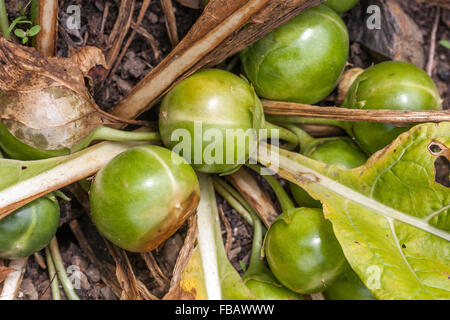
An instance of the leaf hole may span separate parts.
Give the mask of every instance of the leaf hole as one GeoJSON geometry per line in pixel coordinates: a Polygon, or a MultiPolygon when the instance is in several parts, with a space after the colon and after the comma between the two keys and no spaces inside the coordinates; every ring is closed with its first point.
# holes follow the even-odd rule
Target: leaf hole
{"type": "Polygon", "coordinates": [[[23,171],[27,169],[28,167],[24,165],[22,166],[21,167],[22,172],[23,171]]]}
{"type": "Polygon", "coordinates": [[[435,181],[445,187],[450,188],[450,163],[449,159],[443,156],[439,156],[436,160],[434,164],[435,168],[435,181]]]}
{"type": "Polygon", "coordinates": [[[433,143],[430,144],[428,149],[429,149],[430,152],[435,155],[439,155],[442,151],[442,147],[438,144],[433,142],[433,143]]]}

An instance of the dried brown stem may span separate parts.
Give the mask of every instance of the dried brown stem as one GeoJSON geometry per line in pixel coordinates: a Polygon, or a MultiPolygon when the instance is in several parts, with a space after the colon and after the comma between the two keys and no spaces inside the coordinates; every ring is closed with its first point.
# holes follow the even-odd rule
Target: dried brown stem
{"type": "Polygon", "coordinates": [[[430,77],[432,76],[433,72],[434,60],[436,44],[436,37],[439,24],[440,16],[440,11],[441,13],[440,7],[436,7],[435,16],[435,17],[432,28],[430,40],[430,44],[429,51],[428,60],[426,68],[426,71],[430,77]]]}
{"type": "Polygon", "coordinates": [[[151,252],[145,252],[147,253],[142,253],[141,255],[145,262],[150,272],[152,277],[153,277],[160,287],[166,288],[169,284],[170,282],[168,278],[163,274],[156,261],[156,260],[151,252]]]}
{"type": "Polygon", "coordinates": [[[166,27],[166,28],[168,32],[169,39],[172,45],[172,47],[176,47],[176,46],[179,42],[178,32],[177,27],[175,15],[173,9],[172,0],[161,0],[161,4],[165,15],[166,27]]]}
{"type": "Polygon", "coordinates": [[[195,244],[198,232],[197,215],[189,217],[188,224],[188,230],[185,238],[184,243],[179,253],[172,275],[169,292],[164,296],[163,300],[171,300],[183,298],[183,294],[181,291],[180,284],[183,272],[187,266],[191,257],[195,244]]]}
{"type": "MultiPolygon", "coordinates": [[[[125,45],[121,51],[119,56],[116,60],[114,66],[111,70],[109,74],[110,76],[115,74],[116,71],[127,51],[129,47],[133,41],[137,31],[134,27],[133,30],[127,41],[125,45]]],[[[147,10],[150,4],[151,0],[144,0],[137,19],[136,26],[140,26],[147,10]]]]}
{"type": "Polygon", "coordinates": [[[155,39],[153,35],[149,33],[146,29],[141,26],[137,26],[135,22],[132,22],[132,23],[131,27],[136,30],[137,33],[146,39],[147,39],[154,53],[154,58],[157,59],[160,57],[161,53],[159,49],[159,45],[157,40],[155,39]]]}
{"type": "Polygon", "coordinates": [[[227,178],[256,211],[266,227],[270,227],[275,219],[278,217],[278,213],[274,205],[269,196],[260,186],[258,182],[246,169],[242,168],[237,172],[231,175],[227,176],[227,178]]]}
{"type": "Polygon", "coordinates": [[[172,52],[139,83],[131,91],[118,105],[114,107],[112,113],[122,118],[133,119],[156,104],[164,93],[171,89],[176,83],[204,66],[212,66],[216,65],[228,57],[233,55],[304,10],[321,2],[320,0],[237,0],[233,1],[223,0],[212,0],[187,35],[172,52]]]}
{"type": "Polygon", "coordinates": [[[226,237],[225,250],[227,254],[228,257],[230,257],[230,253],[232,246],[232,231],[230,223],[226,217],[224,213],[222,205],[219,205],[218,208],[219,214],[222,221],[225,227],[226,237]]]}
{"type": "Polygon", "coordinates": [[[41,26],[41,30],[36,37],[36,49],[40,52],[46,57],[50,57],[55,55],[55,51],[57,39],[58,29],[58,0],[39,0],[39,6],[37,20],[37,24],[41,26]]]}
{"type": "Polygon", "coordinates": [[[106,61],[108,66],[112,66],[115,62],[118,55],[123,42],[130,27],[133,15],[135,4],[135,0],[121,0],[119,11],[116,21],[109,37],[109,43],[113,45],[109,50],[106,57],[106,61]]]}
{"type": "Polygon", "coordinates": [[[202,1],[200,0],[177,0],[181,5],[194,9],[199,9],[202,5],[202,1]]]}
{"type": "Polygon", "coordinates": [[[138,290],[144,300],[159,300],[157,297],[150,292],[143,282],[138,279],[137,278],[136,285],[138,290]]]}
{"type": "Polygon", "coordinates": [[[414,111],[392,110],[373,110],[351,109],[336,107],[324,107],[301,104],[275,101],[263,100],[265,114],[272,115],[299,116],[303,117],[332,119],[344,121],[362,121],[399,124],[414,123],[439,122],[450,121],[450,110],[428,111],[414,111]]]}
{"type": "Polygon", "coordinates": [[[108,241],[109,240],[104,239],[106,245],[108,249],[116,264],[116,276],[119,283],[122,289],[122,292],[120,296],[120,300],[142,300],[139,292],[143,290],[139,290],[136,277],[132,268],[131,264],[125,251],[117,247],[108,241]]]}
{"type": "Polygon", "coordinates": [[[100,33],[102,34],[104,33],[104,29],[108,15],[109,15],[110,2],[106,2],[105,5],[103,14],[102,19],[101,27],[100,29],[100,33]]]}

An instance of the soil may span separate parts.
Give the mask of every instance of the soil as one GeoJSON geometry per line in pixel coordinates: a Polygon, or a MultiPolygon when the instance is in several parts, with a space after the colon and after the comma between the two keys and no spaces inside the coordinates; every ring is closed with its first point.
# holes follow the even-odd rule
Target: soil
{"type": "MultiPolygon", "coordinates": [[[[147,31],[157,40],[158,52],[154,52],[147,38],[137,34],[115,73],[107,79],[108,85],[95,88],[95,98],[97,103],[106,110],[113,106],[164,58],[172,49],[168,36],[163,12],[160,1],[152,1],[141,25],[147,31]]],[[[112,29],[118,13],[119,0],[92,1],[84,0],[60,0],[60,17],[62,22],[67,18],[67,9],[71,4],[81,7],[81,30],[77,31],[66,30],[64,23],[60,24],[57,53],[61,57],[68,56],[71,50],[86,45],[96,46],[106,51],[110,46],[107,39],[112,29]],[[102,32],[102,21],[107,3],[110,9],[102,32]]],[[[57,234],[63,259],[66,266],[76,266],[81,272],[81,289],[76,291],[82,299],[117,299],[112,290],[101,281],[99,271],[84,253],[68,225],[64,222],[57,234]]],[[[229,256],[234,267],[242,274],[242,264],[248,265],[252,239],[252,229],[224,200],[218,197],[218,204],[222,205],[226,217],[230,223],[233,237],[233,243],[229,256]]],[[[29,261],[19,294],[17,299],[50,299],[50,282],[47,271],[40,267],[33,255],[29,261]]],[[[90,219],[75,200],[68,206],[63,204],[63,218],[74,214],[82,216],[78,220],[96,255],[101,261],[114,265],[114,261],[109,254],[101,237],[97,232],[90,219]]],[[[424,51],[428,57],[431,30],[435,14],[436,8],[413,0],[401,0],[401,4],[405,11],[419,26],[424,36],[424,51]]],[[[445,102],[445,107],[449,108],[449,93],[450,71],[449,50],[437,44],[434,59],[433,78],[445,102]]],[[[163,272],[170,278],[178,253],[183,243],[186,225],[153,253],[163,272]]],[[[128,254],[137,278],[143,282],[152,293],[161,298],[165,293],[151,276],[141,256],[137,254],[128,254]]],[[[185,35],[202,12],[184,7],[174,0],[173,2],[180,39],[185,35]]],[[[357,43],[352,43],[349,62],[354,66],[366,68],[374,63],[372,57],[357,43]]],[[[441,9],[442,14],[436,39],[450,39],[450,14],[448,10],[441,9]]],[[[11,17],[18,16],[16,0],[7,2],[8,11],[11,17]]],[[[142,0],[137,0],[134,12],[134,22],[142,5],[142,0]]],[[[275,202],[275,197],[269,186],[259,178],[263,186],[275,202]]],[[[157,112],[157,107],[149,113],[153,118],[157,112]]],[[[225,227],[222,235],[226,237],[225,227]]]]}

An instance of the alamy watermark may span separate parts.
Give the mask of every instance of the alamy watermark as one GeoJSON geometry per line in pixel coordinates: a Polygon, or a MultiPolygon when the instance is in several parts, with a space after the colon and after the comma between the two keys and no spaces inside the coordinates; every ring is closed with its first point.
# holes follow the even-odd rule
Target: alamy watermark
{"type": "MultiPolygon", "coordinates": [[[[171,149],[174,153],[184,158],[188,163],[196,165],[242,165],[248,163],[253,164],[257,164],[259,158],[269,159],[271,170],[275,172],[278,168],[279,162],[279,154],[276,148],[266,147],[266,144],[260,142],[270,139],[271,146],[279,146],[279,129],[226,129],[225,131],[214,128],[204,129],[202,121],[194,121],[194,128],[193,132],[183,128],[174,130],[171,135],[171,141],[178,143],[171,149]]],[[[172,161],[178,165],[180,162],[180,158],[173,156],[172,161]]]]}
{"type": "Polygon", "coordinates": [[[81,28],[81,9],[79,6],[75,5],[69,5],[67,8],[66,12],[68,15],[68,17],[66,21],[66,28],[70,30],[80,30],[81,28]]]}
{"type": "Polygon", "coordinates": [[[367,19],[366,21],[366,25],[369,30],[380,30],[381,28],[381,9],[379,6],[375,5],[371,5],[367,7],[366,13],[370,15],[367,19]]]}

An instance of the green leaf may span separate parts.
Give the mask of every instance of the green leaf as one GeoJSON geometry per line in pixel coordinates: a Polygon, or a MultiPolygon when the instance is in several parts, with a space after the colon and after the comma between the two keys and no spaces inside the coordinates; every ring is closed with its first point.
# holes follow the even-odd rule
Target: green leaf
{"type": "MultiPolygon", "coordinates": [[[[389,146],[373,155],[364,166],[350,170],[332,165],[326,165],[297,154],[273,148],[271,150],[279,152],[279,175],[299,185],[309,192],[311,196],[323,203],[326,217],[331,220],[336,235],[351,266],[378,299],[450,299],[450,189],[437,182],[435,176],[435,163],[438,158],[450,159],[450,122],[436,124],[425,124],[416,126],[400,136],[389,146]]],[[[269,160],[264,151],[260,151],[260,161],[270,167],[269,160]]]]}
{"type": "Polygon", "coordinates": [[[251,300],[256,299],[245,285],[238,272],[236,271],[227,258],[221,234],[220,223],[213,184],[210,176],[198,173],[200,185],[201,199],[197,212],[199,233],[197,238],[198,244],[185,270],[182,275],[180,286],[183,292],[190,294],[191,298],[198,300],[208,299],[213,300],[251,300]]]}
{"type": "Polygon", "coordinates": [[[440,45],[448,49],[450,49],[450,41],[446,40],[441,40],[439,43],[440,45]]]}
{"type": "Polygon", "coordinates": [[[26,36],[26,32],[22,29],[18,28],[19,29],[15,29],[14,32],[15,35],[20,38],[24,38],[26,36]]]}
{"type": "Polygon", "coordinates": [[[36,35],[40,32],[41,28],[39,25],[36,25],[34,26],[27,31],[28,36],[32,37],[36,35]]]}
{"type": "Polygon", "coordinates": [[[25,44],[28,42],[29,38],[26,36],[22,38],[22,43],[25,44]]]}

